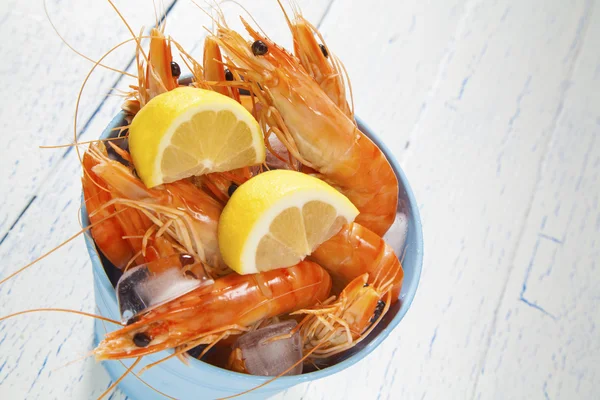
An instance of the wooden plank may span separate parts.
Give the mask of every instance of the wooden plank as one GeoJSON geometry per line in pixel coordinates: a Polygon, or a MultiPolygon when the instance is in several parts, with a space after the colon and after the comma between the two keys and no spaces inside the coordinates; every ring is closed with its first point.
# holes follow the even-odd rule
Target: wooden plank
{"type": "Polygon", "coordinates": [[[588,399],[595,398],[600,390],[600,357],[598,351],[600,343],[597,327],[600,317],[598,302],[600,298],[600,276],[598,272],[600,221],[599,195],[600,191],[600,121],[598,110],[600,99],[600,9],[595,6],[589,13],[589,27],[581,26],[588,31],[572,74],[564,83],[568,88],[536,186],[536,191],[514,260],[511,264],[512,271],[499,308],[487,358],[481,369],[476,394],[477,398],[525,398],[534,399],[575,398],[588,399]]]}
{"type": "MultiPolygon", "coordinates": [[[[93,321],[79,316],[55,314],[26,315],[0,323],[0,342],[4,348],[13,350],[0,353],[0,398],[97,398],[110,384],[108,374],[92,358],[68,364],[85,356],[93,347],[93,321]]],[[[36,198],[15,225],[0,247],[0,257],[3,261],[0,276],[4,276],[29,262],[69,237],[79,230],[78,217],[81,192],[80,179],[81,173],[75,151],[70,151],[63,157],[59,157],[44,168],[55,168],[47,174],[44,184],[35,188],[36,198]]],[[[2,315],[38,307],[56,307],[95,312],[92,281],[91,266],[82,238],[77,238],[51,256],[0,287],[2,315]]],[[[208,18],[184,1],[174,7],[168,21],[167,30],[188,48],[192,48],[204,38],[200,26],[208,24],[208,18]]],[[[119,109],[120,99],[108,98],[94,113],[80,140],[96,138],[119,109]]],[[[273,14],[278,15],[273,2],[265,0],[254,4],[252,12],[262,24],[274,24],[273,14]]],[[[324,12],[328,3],[313,1],[299,3],[311,19],[319,19],[324,12]]],[[[22,144],[39,140],[28,130],[23,132],[22,144]]],[[[281,19],[272,31],[284,37],[286,28],[281,19]]],[[[61,74],[46,77],[49,86],[62,80],[61,74]]],[[[26,153],[20,160],[29,160],[39,156],[26,153]]],[[[124,395],[117,391],[111,399],[124,399],[124,395]]],[[[77,84],[70,81],[62,84],[70,89],[77,84]]],[[[7,180],[2,186],[8,188],[14,183],[7,180]]],[[[202,47],[196,47],[195,54],[202,55],[202,47]]],[[[16,141],[11,150],[22,149],[16,141]]],[[[90,94],[101,89],[89,86],[90,94]]],[[[139,3],[126,6],[134,10],[139,3]]],[[[59,115],[60,109],[53,109],[54,115],[59,115]]],[[[50,143],[60,141],[54,137],[50,143]]],[[[11,198],[21,194],[11,193],[11,198]]],[[[20,25],[16,19],[13,24],[20,25]]],[[[26,173],[20,170],[15,173],[26,173]]]]}
{"type": "MultiPolygon", "coordinates": [[[[397,143],[391,148],[400,157],[420,204],[425,233],[425,262],[419,290],[409,314],[382,346],[358,365],[325,380],[294,388],[288,392],[289,397],[319,398],[473,398],[475,381],[480,373],[496,311],[507,281],[525,218],[529,212],[540,167],[556,124],[566,90],[589,22],[591,2],[533,1],[529,2],[499,1],[493,3],[473,1],[468,3],[431,90],[426,99],[425,113],[415,123],[409,148],[405,153],[397,143]]],[[[404,101],[402,89],[392,81],[375,92],[357,88],[357,97],[368,98],[374,111],[380,94],[390,104],[388,110],[404,101]]],[[[372,125],[379,123],[387,144],[393,142],[405,108],[400,108],[395,115],[389,110],[375,121],[367,120],[372,125]]],[[[369,44],[384,42],[375,32],[385,29],[383,13],[366,40],[369,44]]],[[[329,15],[331,26],[344,26],[344,18],[334,19],[333,8],[329,15]]],[[[374,76],[393,76],[396,64],[387,63],[385,72],[374,76]]],[[[511,374],[511,363],[508,355],[504,374],[511,374]]],[[[412,53],[404,53],[402,60],[413,60],[412,53]]],[[[573,398],[565,388],[562,397],[573,398]]],[[[350,35],[349,30],[340,30],[339,35],[350,35]]],[[[435,32],[436,24],[427,27],[435,32]]]]}

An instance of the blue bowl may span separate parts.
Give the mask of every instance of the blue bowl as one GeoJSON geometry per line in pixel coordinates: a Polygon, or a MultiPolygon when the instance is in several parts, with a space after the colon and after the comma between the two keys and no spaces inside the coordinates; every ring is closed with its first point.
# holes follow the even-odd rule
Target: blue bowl
{"type": "MultiPolygon", "coordinates": [[[[404,279],[399,301],[395,303],[374,331],[358,345],[338,358],[336,364],[323,369],[295,376],[282,377],[242,397],[246,399],[263,399],[298,384],[319,379],[341,371],[358,362],[374,350],[400,322],[408,310],[415,295],[422,267],[423,251],[422,229],[417,204],[406,177],[391,152],[377,136],[358,118],[359,128],[381,148],[392,166],[399,182],[399,210],[408,216],[408,231],[404,248],[395,250],[402,256],[404,279]]],[[[177,399],[214,399],[233,395],[253,388],[271,379],[267,377],[251,376],[222,369],[190,357],[189,366],[176,359],[171,359],[149,370],[140,377],[130,374],[120,382],[119,387],[126,395],[133,399],[165,399],[157,390],[177,399]]],[[[116,320],[120,319],[114,287],[116,277],[107,272],[114,268],[98,251],[90,235],[86,234],[86,243],[93,267],[95,296],[100,315],[116,320]]],[[[120,361],[102,361],[103,365],[113,380],[117,380],[134,361],[131,359],[120,361]]],[[[107,332],[117,330],[119,326],[97,320],[95,326],[96,344],[107,332]]],[[[114,128],[125,125],[124,113],[120,112],[111,122],[102,134],[102,139],[115,134],[114,128]]],[[[146,365],[168,356],[173,351],[165,351],[144,357],[133,371],[137,371],[146,365]]],[[[81,218],[86,227],[89,223],[85,204],[82,204],[81,218]]]]}

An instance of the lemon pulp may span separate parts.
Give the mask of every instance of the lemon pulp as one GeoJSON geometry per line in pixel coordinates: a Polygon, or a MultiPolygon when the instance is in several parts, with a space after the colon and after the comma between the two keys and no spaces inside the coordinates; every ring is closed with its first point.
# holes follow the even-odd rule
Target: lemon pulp
{"type": "Polygon", "coordinates": [[[343,225],[352,222],[358,214],[358,209],[342,194],[326,183],[316,178],[299,172],[284,170],[276,170],[260,174],[240,186],[234,193],[221,214],[218,231],[219,247],[224,260],[232,269],[241,274],[249,274],[294,265],[303,259],[321,244],[339,231],[343,225]]]}

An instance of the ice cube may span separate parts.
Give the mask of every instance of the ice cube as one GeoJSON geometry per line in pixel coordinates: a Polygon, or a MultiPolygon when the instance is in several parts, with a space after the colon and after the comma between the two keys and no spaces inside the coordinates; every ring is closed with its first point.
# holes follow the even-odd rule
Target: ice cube
{"type": "Polygon", "coordinates": [[[396,217],[392,225],[386,233],[383,238],[393,249],[398,257],[402,257],[404,251],[405,243],[407,235],[408,227],[408,219],[407,215],[401,212],[397,212],[396,217]]]}
{"type": "Polygon", "coordinates": [[[298,361],[302,358],[302,343],[298,331],[289,337],[278,338],[289,334],[297,326],[297,322],[293,320],[286,321],[274,324],[243,335],[238,339],[234,347],[241,350],[241,356],[247,373],[254,375],[269,376],[276,376],[284,372],[293,365],[298,362],[296,366],[284,375],[297,375],[302,373],[303,367],[303,363],[298,361]]]}
{"type": "Polygon", "coordinates": [[[185,294],[199,287],[215,283],[206,274],[201,263],[196,261],[192,256],[183,254],[168,257],[132,268],[126,271],[118,281],[116,289],[121,317],[123,323],[140,314],[185,294]]]}

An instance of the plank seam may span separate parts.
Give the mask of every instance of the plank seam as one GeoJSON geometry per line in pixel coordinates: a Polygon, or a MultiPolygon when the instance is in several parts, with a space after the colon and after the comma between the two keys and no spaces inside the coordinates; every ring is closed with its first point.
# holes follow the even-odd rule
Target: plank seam
{"type": "Polygon", "coordinates": [[[36,199],[38,195],[34,195],[25,206],[21,211],[17,218],[15,220],[7,231],[0,240],[0,245],[3,245],[2,244],[8,236],[9,232],[13,229],[21,218],[36,199]]]}
{"type": "Polygon", "coordinates": [[[320,29],[322,24],[329,13],[330,9],[331,9],[333,4],[335,0],[330,0],[329,4],[328,5],[316,26],[319,31],[320,29]]]}

